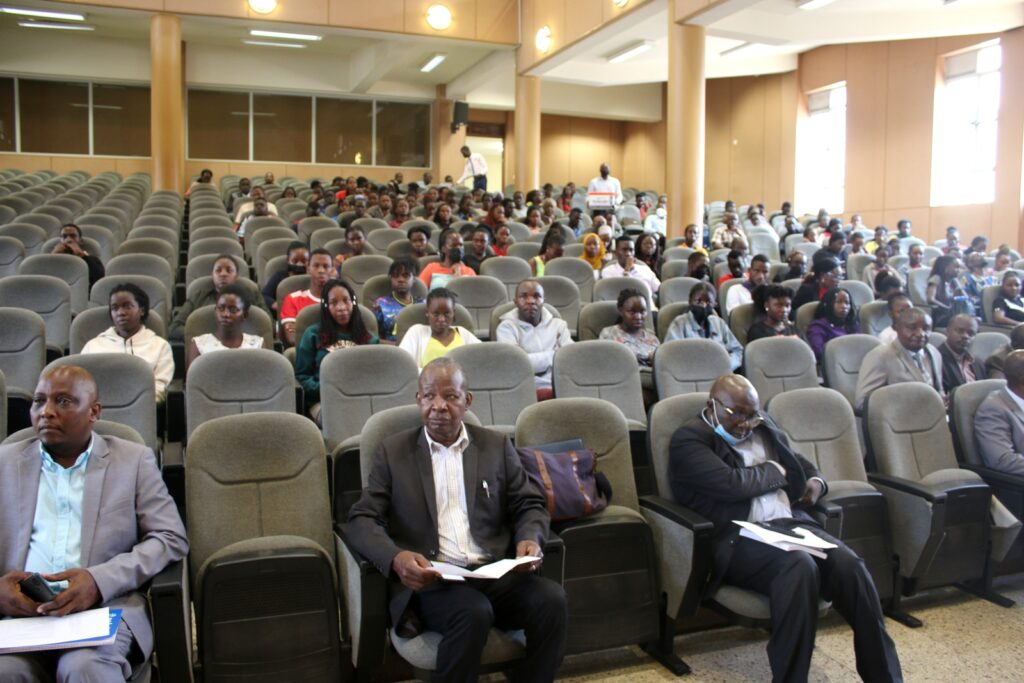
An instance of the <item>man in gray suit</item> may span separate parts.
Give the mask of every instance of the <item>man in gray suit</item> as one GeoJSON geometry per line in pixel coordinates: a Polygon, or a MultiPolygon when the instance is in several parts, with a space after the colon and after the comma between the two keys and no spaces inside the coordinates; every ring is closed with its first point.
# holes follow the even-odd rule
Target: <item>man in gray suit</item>
{"type": "Polygon", "coordinates": [[[564,653],[567,615],[566,595],[558,584],[535,574],[540,562],[525,564],[497,580],[444,581],[431,566],[432,559],[471,568],[508,557],[541,556],[541,545],[548,534],[549,518],[544,499],[529,481],[509,438],[496,432],[464,424],[462,418],[472,403],[460,365],[445,357],[429,362],[420,375],[417,399],[424,426],[396,434],[382,441],[361,498],[351,509],[346,531],[353,546],[391,580],[391,618],[400,636],[411,637],[427,629],[442,634],[433,681],[475,681],[490,627],[525,630],[528,653],[513,673],[513,680],[533,683],[553,680],[564,653]]]}
{"type": "Polygon", "coordinates": [[[927,342],[932,325],[930,316],[921,309],[909,308],[900,313],[895,325],[897,339],[890,344],[878,346],[866,355],[861,366],[855,396],[855,404],[858,410],[863,410],[865,401],[870,393],[881,387],[904,382],[925,382],[945,398],[942,381],[942,361],[939,352],[927,342]]]}
{"type": "Polygon", "coordinates": [[[1005,388],[991,392],[980,405],[975,415],[974,433],[978,449],[985,466],[1000,471],[1024,477],[1024,349],[1011,352],[1006,358],[1004,368],[1007,384],[1005,388]]]}
{"type": "Polygon", "coordinates": [[[29,411],[37,437],[0,448],[0,615],[8,617],[61,616],[100,606],[122,609],[122,618],[115,644],[47,653],[0,656],[0,681],[52,681],[55,666],[57,681],[105,682],[128,679],[135,664],[143,663],[153,650],[153,635],[141,586],[166,567],[186,555],[188,547],[183,524],[161,478],[153,452],[141,445],[92,432],[101,412],[96,383],[85,369],[65,365],[42,373],[29,411]],[[54,600],[40,604],[20,592],[19,582],[36,571],[59,593],[54,600]]]}

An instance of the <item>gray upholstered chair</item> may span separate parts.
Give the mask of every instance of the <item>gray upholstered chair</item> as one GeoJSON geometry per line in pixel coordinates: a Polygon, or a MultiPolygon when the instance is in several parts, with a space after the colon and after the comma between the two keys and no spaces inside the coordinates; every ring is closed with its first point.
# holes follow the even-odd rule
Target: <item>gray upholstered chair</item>
{"type": "Polygon", "coordinates": [[[556,351],[553,372],[553,389],[558,398],[596,398],[609,401],[623,412],[632,430],[646,430],[647,419],[644,413],[640,379],[636,359],[632,352],[622,344],[606,340],[592,340],[561,347],[556,351]]]}
{"type": "Polygon", "coordinates": [[[174,273],[177,269],[180,255],[177,247],[173,246],[162,240],[154,238],[134,238],[123,242],[118,247],[115,256],[127,254],[155,254],[165,259],[174,273]]]}
{"type": "MultiPolygon", "coordinates": [[[[47,275],[17,275],[0,279],[0,306],[21,308],[36,312],[43,320],[46,327],[45,341],[53,357],[61,356],[68,346],[71,315],[71,294],[69,285],[61,279],[47,275]]],[[[34,380],[31,388],[34,389],[34,380]]]]}
{"type": "Polygon", "coordinates": [[[579,291],[579,299],[581,306],[593,301],[593,292],[595,281],[594,272],[590,264],[580,258],[573,257],[566,254],[547,263],[545,269],[545,276],[562,276],[574,281],[579,291]]]}
{"type": "Polygon", "coordinates": [[[559,312],[560,316],[566,323],[573,337],[578,336],[578,329],[581,301],[580,290],[573,280],[564,276],[548,274],[537,279],[544,289],[545,303],[551,305],[559,312]]]}
{"type": "Polygon", "coordinates": [[[273,272],[267,274],[267,266],[274,258],[286,258],[289,245],[296,240],[294,234],[289,236],[267,239],[261,242],[255,251],[255,257],[253,260],[253,269],[255,272],[257,282],[265,283],[273,272]]]}
{"type": "Polygon", "coordinates": [[[74,255],[68,254],[41,253],[26,257],[22,262],[18,271],[19,275],[49,275],[63,280],[69,286],[70,296],[71,315],[76,315],[86,308],[89,294],[89,270],[85,260],[74,255]]]}
{"type": "Polygon", "coordinates": [[[839,288],[847,292],[850,296],[853,305],[859,308],[875,300],[875,296],[872,288],[865,283],[859,280],[847,280],[839,283],[839,288]]]}
{"type": "MultiPolygon", "coordinates": [[[[497,306],[490,312],[489,337],[492,340],[496,340],[496,331],[501,321],[501,317],[516,307],[514,302],[507,302],[497,306]]],[[[560,312],[549,304],[545,303],[545,309],[555,318],[560,318],[560,312]]]]}
{"type": "MultiPolygon", "coordinates": [[[[291,228],[276,226],[268,226],[254,232],[250,233],[245,236],[244,253],[245,257],[255,264],[259,248],[263,244],[269,241],[276,240],[283,240],[294,241],[296,238],[296,234],[291,228]]],[[[280,248],[279,253],[284,253],[284,248],[280,248]]],[[[238,238],[229,238],[225,237],[225,239],[235,239],[236,242],[238,238]]],[[[192,237],[192,241],[200,241],[197,239],[192,237]]]]}
{"type": "MultiPolygon", "coordinates": [[[[607,477],[614,493],[612,503],[602,512],[575,521],[556,524],[553,529],[565,543],[565,556],[577,558],[564,572],[564,586],[569,598],[568,653],[586,652],[631,644],[649,644],[658,637],[660,607],[655,535],[640,511],[633,469],[628,421],[623,412],[607,401],[596,398],[557,398],[532,405],[523,410],[516,423],[516,445],[521,448],[580,439],[596,456],[596,469],[607,477]]],[[[574,347],[584,347],[602,342],[589,342],[563,347],[558,353],[574,347]]],[[[637,383],[636,405],[641,405],[637,383]]]]}
{"type": "Polygon", "coordinates": [[[313,250],[320,248],[325,248],[327,244],[339,240],[345,241],[345,231],[336,225],[333,227],[324,227],[320,228],[313,233],[310,238],[310,249],[313,250]]]}
{"type": "Polygon", "coordinates": [[[655,354],[653,370],[659,401],[676,395],[707,391],[718,377],[732,372],[731,361],[728,353],[722,345],[715,341],[704,339],[681,339],[667,342],[659,346],[655,354]]]}
{"type": "Polygon", "coordinates": [[[185,389],[186,433],[189,439],[197,427],[208,420],[229,415],[275,412],[296,412],[296,398],[294,372],[292,366],[282,355],[267,349],[235,349],[235,350],[206,353],[197,357],[188,369],[185,389]]]}
{"type": "Polygon", "coordinates": [[[17,274],[18,269],[25,256],[25,249],[22,243],[17,239],[10,236],[0,236],[0,278],[17,274]]]}
{"type": "Polygon", "coordinates": [[[188,257],[189,261],[201,255],[216,255],[225,254],[244,258],[245,256],[242,246],[237,239],[222,237],[211,237],[198,241],[190,241],[188,249],[188,257]]]}
{"type": "Polygon", "coordinates": [[[468,389],[473,393],[473,410],[483,425],[504,433],[510,437],[514,436],[516,419],[523,410],[536,402],[536,389],[532,364],[526,352],[515,344],[468,344],[452,350],[447,356],[462,365],[468,389]]]}
{"type": "Polygon", "coordinates": [[[597,340],[603,328],[616,324],[618,313],[615,301],[597,301],[584,305],[580,311],[579,320],[579,341],[585,341],[597,340]]]}
{"type": "Polygon", "coordinates": [[[388,230],[375,230],[370,232],[365,235],[367,244],[374,254],[386,255],[391,244],[407,239],[405,230],[400,230],[390,229],[388,230]]]}
{"type": "Polygon", "coordinates": [[[689,303],[690,290],[701,281],[693,277],[680,276],[663,279],[659,291],[659,303],[661,307],[675,303],[689,303]]]}
{"type": "MultiPolygon", "coordinates": [[[[403,309],[396,318],[395,325],[395,331],[396,341],[400,343],[408,329],[415,324],[428,324],[426,312],[426,304],[411,304],[403,309]]],[[[462,304],[456,303],[455,307],[454,324],[469,330],[474,330],[476,322],[473,316],[462,304]]]]}
{"type": "Polygon", "coordinates": [[[20,308],[2,307],[0,311],[0,372],[4,374],[6,393],[5,423],[12,431],[29,426],[29,408],[39,375],[46,361],[45,322],[36,312],[20,308]]]}
{"type": "Polygon", "coordinates": [[[822,370],[825,386],[837,391],[854,407],[855,396],[860,367],[866,354],[881,344],[879,338],[866,334],[850,334],[830,340],[825,346],[822,364],[822,370]]]}
{"type": "Polygon", "coordinates": [[[311,236],[318,231],[327,228],[338,228],[338,222],[324,216],[312,216],[304,218],[299,222],[298,229],[298,239],[308,244],[310,243],[311,236]]]}
{"type": "Polygon", "coordinates": [[[392,260],[386,256],[374,255],[362,255],[346,259],[342,264],[340,270],[341,277],[352,285],[355,290],[357,298],[360,298],[363,286],[367,280],[374,276],[388,273],[392,260]]]}
{"type": "Polygon", "coordinates": [[[795,326],[797,331],[802,338],[806,339],[806,333],[810,324],[814,319],[819,305],[819,301],[812,301],[801,305],[796,311],[795,318],[795,326]]]}
{"type": "Polygon", "coordinates": [[[458,303],[466,308],[474,319],[474,324],[471,330],[481,341],[491,339],[489,330],[491,313],[495,308],[509,301],[506,287],[499,279],[489,276],[453,278],[446,287],[458,297],[458,303]]]}
{"type": "Polygon", "coordinates": [[[873,263],[875,259],[874,256],[867,254],[850,254],[847,259],[846,270],[846,274],[847,280],[863,282],[863,273],[868,264],[873,263]]]}
{"type": "MultiPolygon", "coordinates": [[[[203,254],[190,258],[186,266],[185,281],[186,288],[199,278],[211,276],[215,262],[221,254],[217,253],[215,254],[203,254]]],[[[236,253],[231,255],[236,265],[238,271],[239,277],[247,277],[249,272],[249,268],[244,258],[236,253]]]]}
{"type": "Polygon", "coordinates": [[[24,247],[26,256],[28,256],[40,253],[43,244],[48,238],[46,231],[39,227],[28,223],[13,222],[0,226],[0,236],[11,237],[18,240],[24,247]]]}
{"type": "Polygon", "coordinates": [[[628,277],[603,277],[595,283],[593,298],[594,302],[603,301],[617,301],[619,295],[622,290],[628,288],[637,289],[645,293],[648,301],[648,311],[653,310],[653,299],[648,285],[644,282],[636,278],[628,277]]]}
{"type": "MultiPolygon", "coordinates": [[[[93,424],[93,431],[103,436],[111,436],[120,438],[143,446],[147,445],[137,431],[131,427],[117,422],[100,419],[93,424]]],[[[2,446],[34,438],[36,437],[36,432],[31,426],[10,434],[2,442],[2,446]]],[[[0,430],[0,434],[5,433],[0,430]]]]}
{"type": "Polygon", "coordinates": [[[1000,561],[1020,531],[1020,522],[1009,513],[993,515],[993,501],[990,488],[977,473],[958,467],[941,396],[925,383],[909,382],[879,388],[868,397],[864,410],[869,469],[874,469],[868,480],[887,496],[892,518],[899,521],[894,530],[901,558],[900,572],[905,581],[905,595],[926,588],[957,584],[999,604],[1012,604],[992,591],[990,561],[1000,561]],[[927,562],[929,552],[935,555],[927,562]]]}
{"type": "Polygon", "coordinates": [[[528,263],[519,258],[503,257],[493,257],[485,260],[481,265],[479,275],[487,275],[496,278],[505,284],[510,301],[514,300],[516,287],[524,280],[533,277],[528,263]]]}
{"type": "Polygon", "coordinates": [[[728,321],[730,330],[735,338],[745,347],[747,343],[749,330],[758,317],[758,311],[753,303],[746,303],[735,307],[728,313],[728,321]]]}
{"type": "MultiPolygon", "coordinates": [[[[130,239],[151,238],[163,240],[172,246],[178,248],[180,244],[180,236],[177,230],[160,226],[150,225],[132,228],[127,235],[125,239],[130,239]]],[[[198,240],[190,236],[193,242],[198,240]]]]}
{"type": "MultiPolygon", "coordinates": [[[[207,333],[213,333],[216,329],[216,306],[212,304],[195,309],[190,313],[185,323],[184,336],[184,345],[187,350],[194,337],[207,333]]],[[[265,311],[254,306],[250,306],[247,317],[243,322],[241,328],[243,332],[263,336],[265,349],[272,349],[274,345],[273,328],[273,321],[265,311]]]]}
{"type": "Polygon", "coordinates": [[[99,389],[99,400],[102,406],[102,414],[105,419],[130,426],[141,435],[146,445],[156,453],[160,453],[160,444],[158,439],[155,388],[152,369],[146,361],[133,355],[117,353],[98,353],[69,355],[51,362],[46,368],[71,365],[82,367],[94,377],[99,389]]]}
{"type": "MultiPolygon", "coordinates": [[[[390,277],[386,274],[372,276],[364,283],[360,299],[360,303],[372,309],[377,298],[388,296],[392,293],[390,277]]],[[[412,279],[412,296],[416,299],[424,300],[428,292],[426,286],[417,276],[412,279]]]]}
{"type": "Polygon", "coordinates": [[[883,301],[873,301],[860,308],[859,315],[860,325],[862,333],[871,335],[876,337],[887,328],[891,326],[892,322],[889,316],[887,302],[883,301]]]}
{"type": "Polygon", "coordinates": [[[757,391],[763,406],[768,406],[773,397],[783,392],[798,388],[814,388],[818,386],[815,358],[809,346],[801,340],[784,337],[776,337],[755,340],[746,346],[744,364],[746,375],[757,391]]]}
{"type": "Polygon", "coordinates": [[[656,333],[659,339],[664,342],[669,329],[676,318],[683,315],[689,311],[689,303],[672,303],[663,306],[659,309],[656,322],[656,333]]]}
{"type": "Polygon", "coordinates": [[[988,331],[978,333],[971,347],[971,353],[979,360],[983,362],[990,356],[1009,344],[1009,336],[1002,332],[988,331]]]}

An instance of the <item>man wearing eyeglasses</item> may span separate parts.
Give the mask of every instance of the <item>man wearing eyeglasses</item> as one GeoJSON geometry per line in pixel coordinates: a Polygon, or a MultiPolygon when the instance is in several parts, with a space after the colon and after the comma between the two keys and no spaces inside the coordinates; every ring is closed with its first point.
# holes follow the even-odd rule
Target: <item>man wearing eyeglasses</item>
{"type": "Polygon", "coordinates": [[[813,652],[819,599],[829,600],[853,628],[858,673],[866,681],[902,681],[902,674],[894,644],[885,629],[883,613],[874,583],[862,560],[842,542],[828,535],[807,512],[829,488],[814,465],[790,448],[786,435],[761,411],[757,392],[747,379],[736,375],[723,375],[713,385],[705,408],[676,431],[670,443],[669,476],[674,499],[713,521],[715,532],[713,547],[714,566],[709,592],[722,583],[761,593],[770,599],[771,631],[767,651],[774,681],[807,681],[813,652]],[[838,545],[822,560],[801,551],[788,552],[739,535],[740,528],[734,520],[767,523],[786,530],[799,526],[808,528],[820,538],[838,545]]]}

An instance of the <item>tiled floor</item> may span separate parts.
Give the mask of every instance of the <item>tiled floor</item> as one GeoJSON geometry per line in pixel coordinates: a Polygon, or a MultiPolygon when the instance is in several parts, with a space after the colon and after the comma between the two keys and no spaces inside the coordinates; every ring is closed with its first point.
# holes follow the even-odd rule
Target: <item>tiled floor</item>
{"type": "MultiPolygon", "coordinates": [[[[925,623],[920,629],[910,629],[887,619],[887,627],[896,644],[907,681],[1024,681],[1024,575],[996,581],[996,587],[1001,593],[1018,602],[1013,608],[1003,608],[953,589],[932,591],[905,601],[905,607],[925,623]]],[[[763,631],[741,628],[726,628],[678,637],[676,641],[676,650],[693,669],[692,675],[677,679],[637,648],[626,648],[568,658],[563,665],[559,680],[581,683],[585,681],[643,683],[679,680],[683,683],[740,683],[769,681],[770,676],[765,649],[767,634],[763,631]]],[[[856,673],[851,631],[838,615],[832,614],[820,623],[810,680],[820,682],[859,681],[856,673]]]]}

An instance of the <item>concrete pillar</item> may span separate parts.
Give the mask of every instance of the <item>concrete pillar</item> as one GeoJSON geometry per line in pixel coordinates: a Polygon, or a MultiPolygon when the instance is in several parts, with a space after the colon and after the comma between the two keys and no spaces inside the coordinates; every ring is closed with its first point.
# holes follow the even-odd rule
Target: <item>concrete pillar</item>
{"type": "Polygon", "coordinates": [[[514,182],[516,188],[526,191],[540,187],[540,154],[541,116],[540,111],[541,83],[538,77],[516,76],[514,125],[515,133],[515,166],[516,172],[514,182]]]}
{"type": "Polygon", "coordinates": [[[688,223],[703,225],[705,148],[705,27],[677,24],[669,18],[669,77],[667,89],[666,164],[666,188],[668,196],[668,237],[681,237],[688,223]]]}
{"type": "Polygon", "coordinates": [[[182,192],[184,184],[184,134],[183,51],[182,47],[180,18],[174,15],[158,14],[151,17],[151,146],[153,190],[171,190],[182,192]]]}

